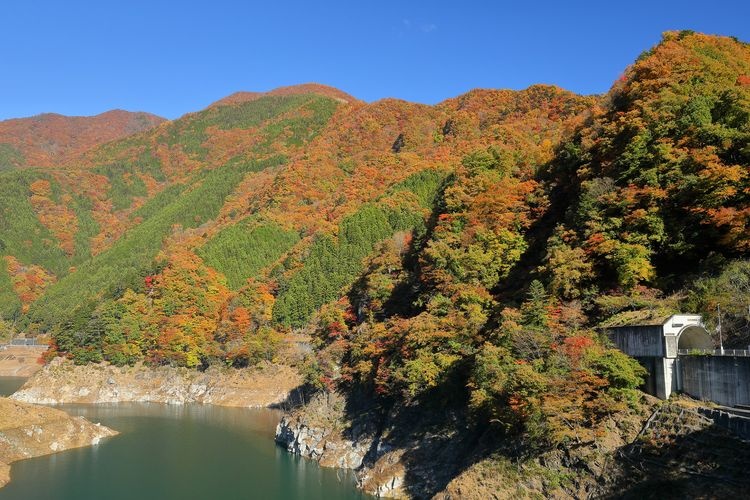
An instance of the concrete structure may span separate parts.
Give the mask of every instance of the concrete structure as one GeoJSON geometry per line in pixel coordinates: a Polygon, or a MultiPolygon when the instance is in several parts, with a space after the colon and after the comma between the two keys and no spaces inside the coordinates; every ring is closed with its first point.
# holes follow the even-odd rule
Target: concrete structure
{"type": "Polygon", "coordinates": [[[679,314],[671,316],[665,320],[634,325],[609,327],[606,331],[611,341],[621,350],[637,359],[646,367],[650,375],[646,383],[646,391],[662,399],[667,399],[671,393],[681,389],[681,375],[678,369],[678,351],[686,351],[713,349],[713,342],[704,325],[700,315],[679,314]]]}
{"type": "MultiPolygon", "coordinates": [[[[678,362],[680,378],[679,390],[697,399],[708,400],[727,406],[750,405],[750,357],[746,356],[712,355],[680,355],[678,362]]],[[[750,425],[747,429],[750,433],[750,425]]]]}
{"type": "Polygon", "coordinates": [[[750,440],[750,412],[724,408],[712,408],[700,407],[696,410],[704,416],[713,420],[714,424],[724,428],[737,435],[744,440],[750,440]]]}

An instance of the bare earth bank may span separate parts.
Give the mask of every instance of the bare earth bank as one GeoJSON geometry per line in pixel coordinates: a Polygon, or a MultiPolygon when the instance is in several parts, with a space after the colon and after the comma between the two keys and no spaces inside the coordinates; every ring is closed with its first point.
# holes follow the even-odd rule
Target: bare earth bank
{"type": "Polygon", "coordinates": [[[31,376],[21,388],[9,398],[0,398],[0,488],[9,482],[10,462],[73,448],[96,444],[103,437],[117,435],[116,431],[88,421],[82,417],[72,417],[60,410],[36,405],[41,404],[141,402],[176,404],[200,403],[234,407],[266,407],[285,402],[301,383],[301,378],[295,369],[288,366],[265,363],[250,369],[210,369],[204,372],[194,370],[137,365],[133,367],[117,367],[104,363],[96,365],[77,366],[68,360],[57,358],[31,376]]]}
{"type": "Polygon", "coordinates": [[[41,356],[47,348],[46,346],[8,346],[0,349],[0,376],[9,377],[29,377],[42,367],[41,356]]]}
{"type": "Polygon", "coordinates": [[[7,398],[0,398],[0,488],[10,481],[10,463],[20,460],[41,456],[69,449],[93,445],[97,444],[102,438],[117,435],[117,432],[99,424],[95,424],[82,417],[73,417],[58,409],[38,406],[11,400],[7,398]]]}
{"type": "Polygon", "coordinates": [[[204,372],[186,369],[166,367],[149,367],[139,364],[132,367],[117,367],[105,363],[80,366],[62,358],[57,358],[37,372],[11,398],[19,401],[41,404],[139,402],[149,402],[173,404],[200,403],[222,406],[256,408],[270,406],[284,402],[303,381],[295,369],[288,366],[266,363],[247,369],[232,369],[210,368],[204,372]]]}

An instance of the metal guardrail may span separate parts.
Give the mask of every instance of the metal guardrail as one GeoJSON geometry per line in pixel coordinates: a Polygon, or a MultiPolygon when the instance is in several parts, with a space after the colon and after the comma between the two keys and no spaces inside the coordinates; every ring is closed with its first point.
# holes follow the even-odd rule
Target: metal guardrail
{"type": "Polygon", "coordinates": [[[701,355],[724,356],[733,356],[750,357],[750,350],[732,349],[678,349],[677,355],[701,355]]]}
{"type": "Polygon", "coordinates": [[[10,345],[17,346],[33,346],[40,345],[35,338],[17,338],[11,340],[10,345]]]}
{"type": "Polygon", "coordinates": [[[48,344],[38,341],[34,338],[17,338],[12,340],[8,343],[0,344],[0,349],[4,350],[10,347],[34,347],[47,348],[48,344]]]}

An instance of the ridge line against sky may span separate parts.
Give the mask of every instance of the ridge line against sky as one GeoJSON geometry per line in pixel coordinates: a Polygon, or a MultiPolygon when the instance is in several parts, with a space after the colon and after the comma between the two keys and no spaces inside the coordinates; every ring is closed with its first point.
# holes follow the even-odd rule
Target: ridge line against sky
{"type": "Polygon", "coordinates": [[[260,91],[307,82],[331,85],[369,103],[387,96],[430,105],[477,88],[521,89],[537,83],[553,84],[580,94],[602,94],[636,57],[659,41],[663,31],[681,29],[731,36],[750,42],[750,1],[680,1],[611,3],[538,1],[521,4],[506,2],[381,1],[371,5],[358,2],[286,2],[281,5],[215,0],[208,7],[197,1],[174,2],[134,0],[116,5],[85,0],[5,1],[0,7],[0,53],[4,71],[0,83],[0,120],[50,113],[88,117],[113,109],[144,111],[172,119],[200,109],[236,91],[260,91]]]}

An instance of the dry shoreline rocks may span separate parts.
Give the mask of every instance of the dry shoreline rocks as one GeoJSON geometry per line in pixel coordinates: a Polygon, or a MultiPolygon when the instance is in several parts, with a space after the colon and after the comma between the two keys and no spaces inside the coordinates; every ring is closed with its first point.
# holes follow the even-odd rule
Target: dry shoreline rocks
{"type": "Polygon", "coordinates": [[[104,363],[79,366],[62,358],[56,358],[33,376],[11,397],[15,400],[38,404],[143,402],[174,404],[197,403],[234,407],[258,408],[282,404],[302,384],[302,379],[295,369],[289,366],[266,363],[247,369],[232,369],[210,368],[204,372],[182,368],[162,367],[150,367],[140,364],[130,367],[118,367],[104,363]]]}
{"type": "Polygon", "coordinates": [[[113,436],[118,432],[102,425],[93,423],[82,417],[73,417],[61,410],[19,402],[6,398],[0,398],[0,488],[10,481],[10,463],[20,460],[46,455],[70,449],[98,444],[102,438],[113,436]]]}

